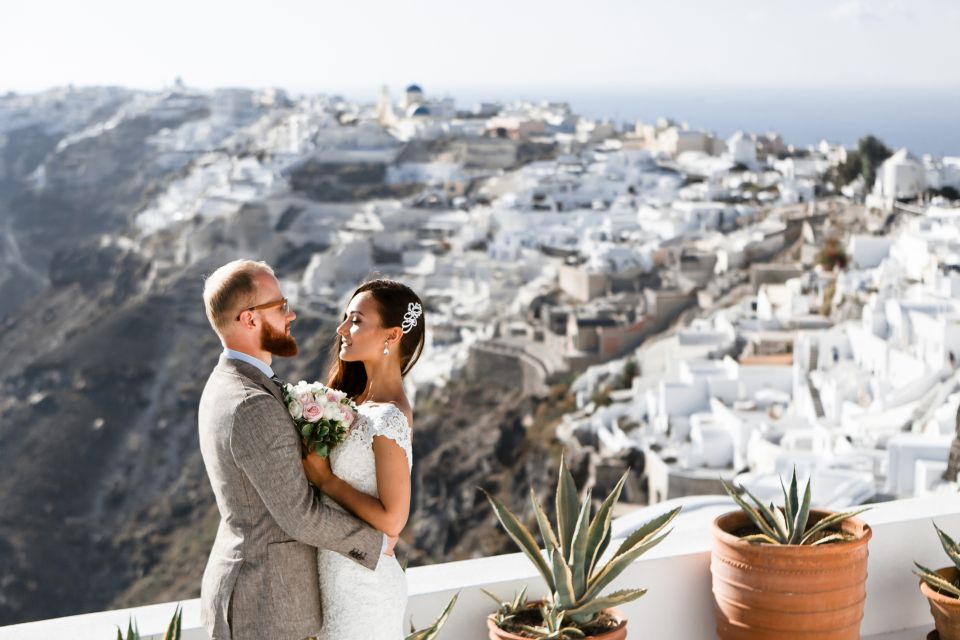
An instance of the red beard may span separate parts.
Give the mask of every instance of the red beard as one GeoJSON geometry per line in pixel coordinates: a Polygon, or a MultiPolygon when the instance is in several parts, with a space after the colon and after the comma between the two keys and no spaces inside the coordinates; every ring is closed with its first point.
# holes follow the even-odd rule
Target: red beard
{"type": "Polygon", "coordinates": [[[294,336],[281,332],[277,332],[268,323],[263,322],[261,331],[261,349],[279,357],[291,357],[297,355],[298,351],[298,346],[294,336]]]}

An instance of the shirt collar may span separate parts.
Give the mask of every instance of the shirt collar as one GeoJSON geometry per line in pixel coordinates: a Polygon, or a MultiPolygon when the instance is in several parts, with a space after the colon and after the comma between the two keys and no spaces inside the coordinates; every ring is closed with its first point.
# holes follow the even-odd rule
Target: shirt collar
{"type": "Polygon", "coordinates": [[[271,378],[274,376],[274,372],[271,367],[259,359],[242,352],[226,348],[224,348],[223,355],[227,358],[237,360],[247,363],[255,367],[263,373],[267,378],[271,378]]]}

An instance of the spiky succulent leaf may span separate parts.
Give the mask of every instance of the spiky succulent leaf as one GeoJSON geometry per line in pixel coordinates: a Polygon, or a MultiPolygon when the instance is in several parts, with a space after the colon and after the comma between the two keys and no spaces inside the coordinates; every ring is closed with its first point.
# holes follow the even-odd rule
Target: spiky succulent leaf
{"type": "Polygon", "coordinates": [[[578,514],[580,510],[580,506],[574,481],[572,476],[566,465],[565,457],[561,457],[558,484],[556,495],[556,515],[558,536],[563,557],[569,558],[574,531],[576,527],[578,514]]]}
{"type": "Polygon", "coordinates": [[[765,523],[769,526],[772,531],[772,537],[782,541],[786,538],[786,532],[781,530],[777,522],[776,516],[774,515],[775,507],[766,505],[761,501],[745,487],[741,487],[747,496],[755,503],[757,512],[762,516],[765,523]]]}
{"type": "Polygon", "coordinates": [[[960,569],[960,549],[954,540],[934,523],[934,527],[937,533],[943,548],[947,555],[958,569],[960,569]]]}
{"type": "Polygon", "coordinates": [[[642,597],[648,591],[645,589],[628,589],[614,592],[610,594],[593,599],[579,607],[566,611],[567,616],[576,621],[581,622],[588,622],[596,614],[606,609],[617,606],[622,605],[642,597]]]}
{"type": "Polygon", "coordinates": [[[556,588],[554,592],[556,595],[557,607],[561,609],[566,609],[572,607],[576,603],[577,599],[573,581],[573,575],[569,566],[558,549],[554,549],[552,557],[552,567],[556,588]]]}
{"type": "Polygon", "coordinates": [[[494,510],[501,524],[516,545],[524,552],[541,574],[552,592],[556,589],[552,571],[543,557],[533,536],[527,528],[520,522],[518,518],[493,496],[484,491],[487,498],[494,510]]]}
{"type": "Polygon", "coordinates": [[[590,524],[588,536],[589,565],[587,569],[587,577],[591,576],[597,563],[609,544],[612,519],[613,507],[618,501],[624,485],[630,471],[628,470],[621,477],[609,495],[605,498],[590,524]]]}
{"type": "Polygon", "coordinates": [[[407,636],[404,640],[435,640],[448,618],[459,597],[459,592],[452,597],[438,617],[430,626],[420,631],[416,631],[407,636]]]}
{"type": "Polygon", "coordinates": [[[164,636],[163,640],[180,640],[181,636],[181,632],[182,610],[180,605],[178,604],[173,617],[170,622],[164,636]]]}
{"type": "Polygon", "coordinates": [[[960,598],[960,588],[944,578],[932,570],[917,563],[913,562],[919,571],[914,571],[915,574],[923,580],[932,588],[938,591],[952,596],[956,598],[960,598]]]}
{"type": "Polygon", "coordinates": [[[645,523],[629,535],[619,547],[613,556],[616,557],[629,551],[638,545],[644,543],[657,534],[669,524],[676,516],[680,512],[681,508],[677,507],[658,516],[645,523]]]}
{"type": "Polygon", "coordinates": [[[489,591],[484,588],[480,588],[481,591],[497,603],[498,607],[507,603],[499,596],[489,591]]]}
{"type": "Polygon", "coordinates": [[[581,598],[582,603],[599,596],[600,592],[632,563],[644,553],[661,542],[670,533],[668,532],[657,537],[647,540],[624,553],[619,553],[609,560],[588,583],[588,588],[581,598]]]}
{"type": "Polygon", "coordinates": [[[777,529],[778,532],[785,543],[789,539],[791,534],[784,512],[771,503],[769,506],[770,512],[773,514],[777,529]]]}
{"type": "Polygon", "coordinates": [[[552,562],[551,556],[553,547],[559,547],[559,542],[555,533],[533,489],[531,487],[531,499],[544,547],[547,551],[548,555],[548,563],[552,562]]]}
{"type": "Polygon", "coordinates": [[[822,519],[806,531],[801,541],[801,544],[807,544],[813,541],[813,537],[822,531],[827,530],[831,527],[839,524],[848,519],[868,510],[868,508],[861,508],[856,510],[840,513],[832,514],[822,519]]]}
{"type": "Polygon", "coordinates": [[[721,483],[728,494],[761,532],[772,539],[777,539],[777,534],[775,530],[760,513],[758,510],[746,502],[734,488],[721,478],[721,483]]]}
{"type": "Polygon", "coordinates": [[[571,638],[582,638],[586,636],[580,629],[574,626],[564,626],[564,621],[567,616],[564,610],[552,609],[545,606],[541,608],[544,624],[549,633],[544,639],[559,640],[567,640],[571,638]]]}
{"type": "Polygon", "coordinates": [[[790,494],[784,485],[781,476],[780,482],[784,498],[784,515],[787,521],[792,523],[794,518],[794,508],[795,500],[792,504],[790,497],[790,494]]]}
{"type": "Polygon", "coordinates": [[[826,536],[813,542],[810,546],[816,546],[838,542],[844,541],[848,539],[848,536],[840,533],[835,533],[826,536]]]}
{"type": "MultiPolygon", "coordinates": [[[[810,482],[808,481],[805,488],[803,500],[794,518],[792,534],[788,543],[793,545],[800,544],[809,521],[809,517],[811,500],[811,493],[810,482]]],[[[794,483],[795,481],[795,470],[794,472],[794,483]]]]}
{"type": "Polygon", "coordinates": [[[590,555],[587,548],[588,538],[591,501],[591,495],[589,491],[583,502],[571,546],[569,562],[573,575],[575,599],[585,590],[588,565],[590,555]]]}
{"type": "Polygon", "coordinates": [[[519,609],[526,604],[526,598],[527,586],[525,585],[516,595],[511,605],[513,610],[515,611],[519,609]]]}
{"type": "Polygon", "coordinates": [[[754,544],[771,544],[773,545],[780,544],[778,541],[764,534],[754,534],[746,536],[739,539],[754,544]]]}

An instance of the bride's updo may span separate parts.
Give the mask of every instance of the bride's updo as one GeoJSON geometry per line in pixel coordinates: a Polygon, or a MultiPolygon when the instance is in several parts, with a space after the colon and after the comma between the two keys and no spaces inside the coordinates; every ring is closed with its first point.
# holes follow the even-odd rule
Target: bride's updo
{"type": "MultiPolygon", "coordinates": [[[[350,298],[352,300],[358,295],[365,292],[375,301],[381,318],[383,328],[402,327],[404,332],[399,344],[401,375],[406,376],[416,363],[421,355],[425,340],[425,312],[421,299],[411,288],[401,282],[385,279],[377,279],[366,282],[359,286],[350,298]]],[[[352,398],[359,396],[366,388],[367,380],[366,371],[362,362],[347,362],[340,359],[340,351],[343,338],[337,333],[330,355],[330,368],[326,382],[327,386],[344,391],[352,398]]]]}

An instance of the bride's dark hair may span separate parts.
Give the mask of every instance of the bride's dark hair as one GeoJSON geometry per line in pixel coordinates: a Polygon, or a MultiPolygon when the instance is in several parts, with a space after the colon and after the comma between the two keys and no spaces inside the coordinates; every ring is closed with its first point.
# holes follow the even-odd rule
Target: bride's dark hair
{"type": "MultiPolygon", "coordinates": [[[[365,282],[357,288],[350,299],[364,292],[368,292],[377,304],[383,328],[401,327],[411,303],[419,304],[423,308],[422,302],[415,292],[406,285],[400,282],[386,279],[379,279],[365,282]]],[[[362,362],[343,362],[339,356],[343,337],[337,334],[330,355],[330,367],[327,378],[326,385],[332,388],[342,390],[351,398],[355,398],[363,392],[367,384],[366,370],[362,362]]],[[[425,315],[421,315],[417,320],[416,325],[401,338],[399,345],[401,375],[406,376],[416,363],[422,352],[425,339],[425,315]]]]}

